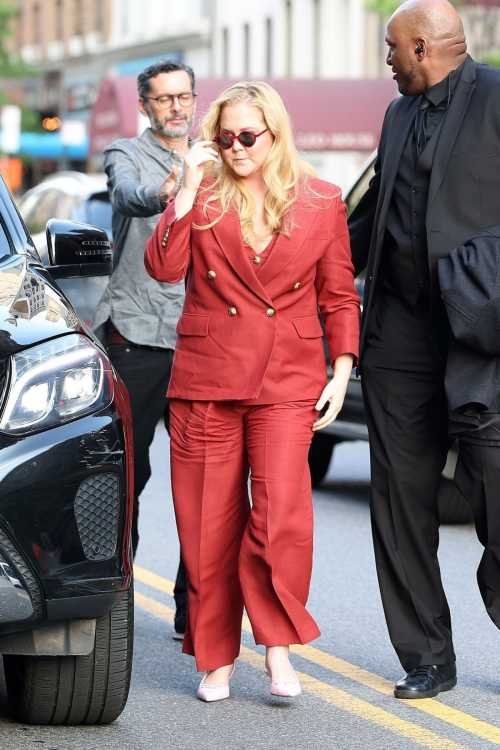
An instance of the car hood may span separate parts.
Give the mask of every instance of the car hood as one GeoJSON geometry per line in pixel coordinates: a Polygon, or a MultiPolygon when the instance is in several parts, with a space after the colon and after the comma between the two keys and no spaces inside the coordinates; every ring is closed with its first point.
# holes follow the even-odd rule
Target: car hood
{"type": "Polygon", "coordinates": [[[37,343],[67,333],[79,331],[89,334],[88,329],[84,328],[77,314],[60,291],[44,267],[22,255],[5,255],[0,257],[0,358],[11,354],[37,343]]]}

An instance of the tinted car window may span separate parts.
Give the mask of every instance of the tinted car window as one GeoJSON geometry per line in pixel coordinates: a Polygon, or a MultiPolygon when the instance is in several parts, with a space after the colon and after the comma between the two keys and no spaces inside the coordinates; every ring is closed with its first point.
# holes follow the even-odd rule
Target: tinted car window
{"type": "MultiPolygon", "coordinates": [[[[374,174],[374,169],[375,159],[372,160],[369,165],[356,182],[345,197],[345,201],[347,206],[349,216],[357,205],[365,193],[374,174]]],[[[364,285],[366,273],[366,269],[356,277],[355,285],[361,300],[361,304],[363,304],[364,292],[364,285]]]]}
{"type": "Polygon", "coordinates": [[[374,173],[374,163],[372,163],[366,170],[348,194],[346,198],[346,202],[348,210],[348,215],[350,215],[363,196],[367,189],[370,181],[374,173]]]}

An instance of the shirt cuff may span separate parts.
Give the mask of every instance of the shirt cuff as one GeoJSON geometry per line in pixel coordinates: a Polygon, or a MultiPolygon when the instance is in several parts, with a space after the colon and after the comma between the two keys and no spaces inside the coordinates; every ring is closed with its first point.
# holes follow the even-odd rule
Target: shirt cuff
{"type": "Polygon", "coordinates": [[[145,187],[145,193],[144,191],[145,200],[147,205],[150,210],[156,213],[162,213],[164,209],[161,204],[159,198],[159,192],[160,188],[163,183],[161,183],[157,186],[152,185],[145,187]]]}

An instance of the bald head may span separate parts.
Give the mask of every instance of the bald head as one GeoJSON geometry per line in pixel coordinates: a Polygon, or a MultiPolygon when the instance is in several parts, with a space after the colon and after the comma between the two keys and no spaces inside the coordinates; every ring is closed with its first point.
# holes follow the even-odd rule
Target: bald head
{"type": "Polygon", "coordinates": [[[410,0],[400,6],[393,15],[389,23],[395,22],[401,27],[416,37],[424,36],[437,45],[445,47],[451,44],[465,42],[464,30],[461,18],[454,7],[446,0],[410,0]]]}
{"type": "Polygon", "coordinates": [[[443,79],[465,60],[467,47],[461,18],[453,6],[446,0],[409,0],[398,8],[389,21],[386,38],[389,48],[387,63],[392,67],[401,93],[408,95],[415,95],[423,93],[431,86],[443,79]]]}

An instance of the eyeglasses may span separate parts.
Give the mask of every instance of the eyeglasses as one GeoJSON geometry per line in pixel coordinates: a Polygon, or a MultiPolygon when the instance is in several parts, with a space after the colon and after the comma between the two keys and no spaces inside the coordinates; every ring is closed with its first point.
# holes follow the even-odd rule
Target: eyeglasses
{"type": "Polygon", "coordinates": [[[245,147],[252,147],[255,143],[257,138],[269,130],[268,128],[258,134],[248,131],[243,131],[238,135],[234,135],[227,133],[219,133],[213,140],[222,150],[227,150],[233,147],[234,140],[238,140],[241,145],[245,147]]]}
{"type": "Polygon", "coordinates": [[[184,92],[177,95],[163,94],[156,97],[147,96],[143,99],[151,99],[155,101],[160,109],[170,109],[175,99],[177,99],[182,107],[189,107],[193,102],[197,94],[193,92],[184,92]]]}

